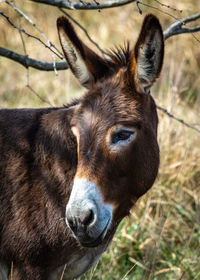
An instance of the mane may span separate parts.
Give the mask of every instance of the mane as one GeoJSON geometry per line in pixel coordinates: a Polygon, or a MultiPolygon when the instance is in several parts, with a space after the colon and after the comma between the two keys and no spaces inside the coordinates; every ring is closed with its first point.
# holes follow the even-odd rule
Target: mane
{"type": "Polygon", "coordinates": [[[112,65],[110,66],[117,67],[123,67],[128,65],[130,60],[130,46],[129,42],[125,42],[123,46],[118,46],[112,49],[107,52],[106,53],[109,58],[108,59],[108,63],[112,65]]]}

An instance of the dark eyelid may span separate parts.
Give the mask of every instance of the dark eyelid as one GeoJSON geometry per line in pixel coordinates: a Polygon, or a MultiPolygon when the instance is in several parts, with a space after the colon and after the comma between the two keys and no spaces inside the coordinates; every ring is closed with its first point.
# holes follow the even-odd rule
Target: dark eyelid
{"type": "Polygon", "coordinates": [[[131,121],[126,122],[128,121],[122,121],[118,123],[119,125],[124,126],[128,128],[128,127],[132,128],[130,127],[141,129],[142,125],[142,122],[141,121],[137,121],[133,122],[131,121]]]}

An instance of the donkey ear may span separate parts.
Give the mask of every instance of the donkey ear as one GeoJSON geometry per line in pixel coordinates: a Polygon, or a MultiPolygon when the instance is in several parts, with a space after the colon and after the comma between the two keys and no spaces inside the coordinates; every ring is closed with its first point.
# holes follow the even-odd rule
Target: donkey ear
{"type": "Polygon", "coordinates": [[[157,18],[154,15],[150,14],[145,17],[138,40],[135,46],[134,52],[131,59],[131,71],[134,77],[135,81],[136,88],[138,92],[149,93],[150,88],[156,79],[159,75],[162,67],[164,52],[164,42],[162,29],[160,24],[157,18]]]}
{"type": "Polygon", "coordinates": [[[70,68],[75,76],[83,86],[89,89],[92,88],[93,84],[101,77],[105,74],[107,70],[107,66],[104,60],[94,52],[90,49],[80,40],[75,31],[73,27],[68,20],[64,17],[59,17],[57,20],[57,25],[60,42],[66,59],[68,63],[70,68]]]}

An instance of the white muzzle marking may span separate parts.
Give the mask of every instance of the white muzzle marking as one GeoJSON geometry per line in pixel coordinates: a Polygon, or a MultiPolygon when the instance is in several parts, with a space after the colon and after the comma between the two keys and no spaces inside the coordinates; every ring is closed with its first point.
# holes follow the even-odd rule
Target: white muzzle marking
{"type": "Polygon", "coordinates": [[[101,239],[103,240],[111,225],[112,221],[112,212],[113,208],[111,205],[104,203],[100,193],[96,184],[93,182],[83,178],[79,179],[80,178],[75,178],[72,190],[69,201],[66,208],[66,223],[72,228],[69,222],[69,218],[76,222],[77,230],[78,234],[74,231],[75,236],[79,234],[81,229],[81,234],[84,235],[84,230],[86,235],[89,239],[94,240],[101,235],[101,239]],[[87,226],[81,222],[83,221],[83,217],[86,213],[92,213],[92,217],[87,224],[87,226]]]}

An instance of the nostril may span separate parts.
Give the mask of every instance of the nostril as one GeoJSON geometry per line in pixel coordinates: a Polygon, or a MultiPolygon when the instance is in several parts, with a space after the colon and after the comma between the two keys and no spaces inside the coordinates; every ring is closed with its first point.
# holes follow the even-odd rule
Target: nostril
{"type": "Polygon", "coordinates": [[[76,230],[76,223],[71,216],[68,215],[67,217],[67,221],[69,226],[73,232],[76,230]]]}
{"type": "Polygon", "coordinates": [[[83,213],[82,214],[80,219],[82,224],[85,226],[89,226],[94,220],[94,212],[91,210],[89,210],[83,213]]]}
{"type": "Polygon", "coordinates": [[[82,209],[79,213],[75,212],[74,211],[72,216],[72,212],[68,210],[66,214],[66,218],[68,225],[75,234],[77,233],[78,229],[80,230],[81,228],[91,226],[95,219],[95,213],[93,210],[89,209],[82,209]]]}
{"type": "Polygon", "coordinates": [[[73,225],[73,220],[68,218],[68,223],[70,227],[73,227],[74,223],[73,225]]]}

